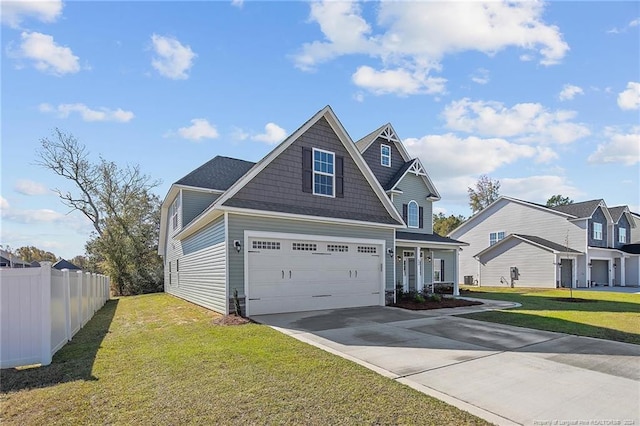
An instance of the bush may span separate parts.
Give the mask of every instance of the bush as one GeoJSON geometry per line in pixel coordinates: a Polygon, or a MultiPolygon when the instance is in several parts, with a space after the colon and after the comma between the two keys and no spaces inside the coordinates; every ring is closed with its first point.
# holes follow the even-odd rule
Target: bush
{"type": "Polygon", "coordinates": [[[414,297],[414,301],[418,303],[424,303],[425,301],[425,297],[418,293],[414,297]]]}

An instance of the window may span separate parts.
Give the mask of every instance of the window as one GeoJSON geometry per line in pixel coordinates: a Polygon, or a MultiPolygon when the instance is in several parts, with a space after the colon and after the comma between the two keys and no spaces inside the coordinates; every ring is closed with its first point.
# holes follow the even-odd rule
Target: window
{"type": "Polygon", "coordinates": [[[181,198],[180,193],[176,198],[172,204],[170,208],[170,213],[172,225],[172,229],[174,230],[178,228],[178,214],[180,207],[180,202],[181,198]]]}
{"type": "Polygon", "coordinates": [[[391,167],[391,150],[390,146],[382,144],[381,145],[381,165],[387,167],[391,167]]]}
{"type": "Polygon", "coordinates": [[[360,253],[365,253],[376,254],[377,252],[377,250],[375,246],[358,246],[357,250],[359,254],[360,253]]]}
{"type": "Polygon", "coordinates": [[[504,231],[500,231],[498,232],[494,232],[490,233],[490,246],[491,246],[504,239],[505,237],[505,233],[504,231]]]}
{"type": "Polygon", "coordinates": [[[292,250],[297,251],[316,251],[318,246],[314,243],[292,243],[292,250]]]}
{"type": "Polygon", "coordinates": [[[407,226],[413,228],[418,228],[419,222],[419,212],[418,205],[416,201],[413,200],[408,203],[407,226]]]}
{"type": "Polygon", "coordinates": [[[435,258],[434,260],[433,258],[433,281],[436,282],[440,282],[444,281],[444,259],[439,259],[435,258]]]}
{"type": "Polygon", "coordinates": [[[626,228],[619,228],[619,243],[626,243],[626,228]]]}
{"type": "Polygon", "coordinates": [[[313,149],[313,194],[334,197],[334,165],[335,155],[334,153],[317,149],[313,149]]]}
{"type": "Polygon", "coordinates": [[[594,222],[593,225],[593,239],[596,240],[602,240],[603,236],[602,232],[603,232],[602,228],[602,224],[597,222],[594,222]]]}
{"type": "Polygon", "coordinates": [[[280,242],[266,241],[253,241],[252,244],[252,248],[255,249],[276,250],[280,250],[280,242]]]}
{"type": "Polygon", "coordinates": [[[348,252],[348,246],[346,245],[340,245],[332,244],[328,244],[327,247],[327,251],[334,252],[348,252]]]}

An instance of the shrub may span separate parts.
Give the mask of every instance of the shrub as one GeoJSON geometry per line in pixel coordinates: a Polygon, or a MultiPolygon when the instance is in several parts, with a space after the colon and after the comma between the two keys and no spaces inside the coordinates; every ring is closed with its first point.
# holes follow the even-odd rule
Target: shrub
{"type": "Polygon", "coordinates": [[[425,297],[420,294],[419,293],[415,295],[414,300],[415,302],[420,303],[424,303],[425,301],[425,297]]]}

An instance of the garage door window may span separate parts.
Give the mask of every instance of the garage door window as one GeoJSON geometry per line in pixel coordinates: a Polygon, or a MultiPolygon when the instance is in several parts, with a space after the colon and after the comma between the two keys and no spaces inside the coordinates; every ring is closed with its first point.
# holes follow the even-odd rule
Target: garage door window
{"type": "Polygon", "coordinates": [[[357,248],[358,253],[367,253],[376,254],[377,252],[377,248],[374,246],[358,246],[358,250],[357,248]]]}
{"type": "Polygon", "coordinates": [[[327,251],[332,252],[348,252],[348,246],[346,245],[340,245],[331,244],[327,245],[327,251]]]}
{"type": "Polygon", "coordinates": [[[292,250],[297,251],[316,251],[318,246],[314,243],[292,243],[292,250]]]}
{"type": "Polygon", "coordinates": [[[275,250],[280,250],[280,242],[268,241],[253,241],[252,244],[252,248],[254,249],[275,250]]]}

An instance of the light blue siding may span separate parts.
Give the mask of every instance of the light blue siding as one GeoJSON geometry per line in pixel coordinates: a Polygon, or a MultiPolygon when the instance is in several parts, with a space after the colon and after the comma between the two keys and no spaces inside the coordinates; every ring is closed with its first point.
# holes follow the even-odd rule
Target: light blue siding
{"type": "Polygon", "coordinates": [[[183,189],[182,192],[182,215],[181,222],[183,226],[185,226],[201,213],[219,197],[219,194],[215,194],[208,192],[195,191],[183,189]]]}
{"type": "Polygon", "coordinates": [[[428,200],[429,191],[426,186],[422,177],[409,173],[399,182],[397,186],[403,193],[393,195],[393,204],[401,215],[403,211],[403,204],[408,204],[411,200],[415,200],[421,208],[423,206],[423,218],[424,224],[423,228],[406,228],[405,231],[411,232],[433,234],[432,211],[432,201],[428,200]]]}

